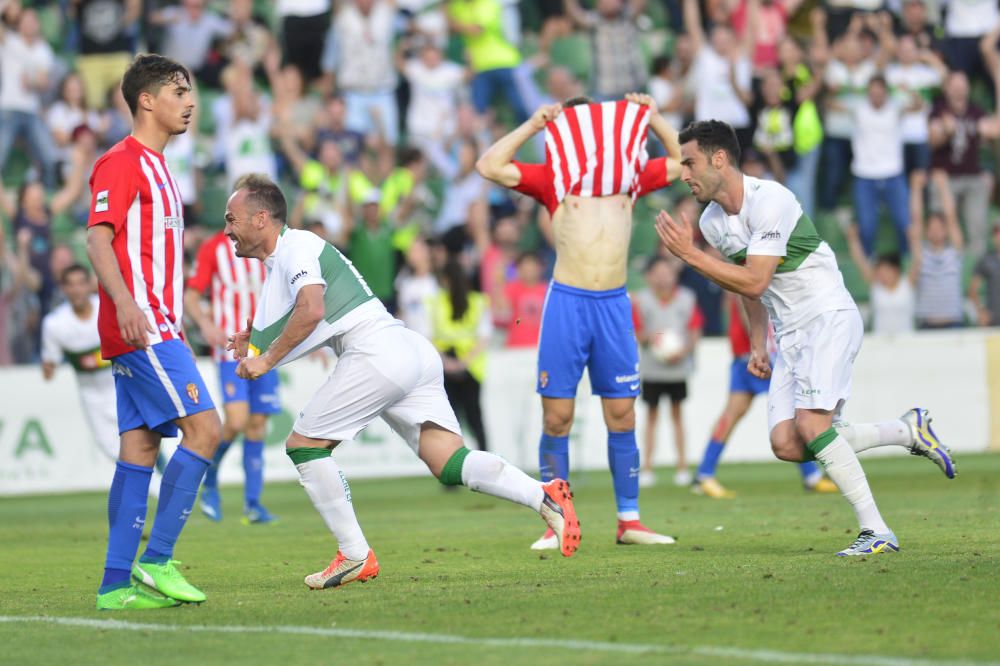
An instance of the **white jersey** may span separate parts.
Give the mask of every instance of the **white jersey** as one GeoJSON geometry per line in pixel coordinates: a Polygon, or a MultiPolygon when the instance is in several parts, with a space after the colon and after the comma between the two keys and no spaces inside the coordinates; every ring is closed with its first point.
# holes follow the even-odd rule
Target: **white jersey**
{"type": "Polygon", "coordinates": [[[317,235],[309,231],[286,228],[282,230],[273,253],[263,261],[268,273],[261,290],[253,322],[249,350],[251,355],[263,354],[282,332],[291,316],[299,291],[305,286],[318,284],[324,287],[325,315],[310,335],[283,358],[278,365],[288,363],[331,341],[363,323],[383,321],[393,326],[398,323],[375,296],[353,264],[335,248],[317,235]]]}
{"type": "Polygon", "coordinates": [[[810,218],[806,215],[792,192],[777,182],[763,180],[743,175],[744,199],[738,215],[728,215],[717,202],[711,202],[701,215],[700,226],[705,240],[736,264],[745,264],[748,254],[782,257],[761,300],[767,309],[779,340],[785,333],[800,328],[823,313],[838,310],[856,310],[857,306],[845,286],[833,252],[826,242],[819,237],[810,218]]]}
{"type": "Polygon", "coordinates": [[[79,318],[68,303],[58,306],[43,319],[41,357],[43,362],[58,364],[65,360],[74,368],[77,379],[82,407],[96,441],[109,456],[117,459],[119,444],[115,386],[110,363],[101,357],[98,324],[99,299],[95,294],[91,298],[92,314],[85,320],[79,318]]]}

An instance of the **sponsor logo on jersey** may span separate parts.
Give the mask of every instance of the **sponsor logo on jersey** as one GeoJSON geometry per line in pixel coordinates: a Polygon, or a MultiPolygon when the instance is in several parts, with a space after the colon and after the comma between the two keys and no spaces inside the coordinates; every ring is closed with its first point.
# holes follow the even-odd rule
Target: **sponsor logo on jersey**
{"type": "Polygon", "coordinates": [[[781,233],[777,231],[771,231],[769,232],[765,232],[760,234],[760,240],[781,240],[781,233]]]}
{"type": "Polygon", "coordinates": [[[301,278],[308,275],[308,271],[302,270],[296,274],[291,278],[290,283],[292,285],[301,278]]]}
{"type": "Polygon", "coordinates": [[[539,375],[539,383],[540,387],[544,389],[548,385],[549,381],[549,372],[542,370],[539,375]]]}
{"type": "Polygon", "coordinates": [[[186,390],[187,394],[192,401],[196,404],[198,404],[200,395],[199,390],[196,384],[192,383],[187,383],[186,390]]]}
{"type": "Polygon", "coordinates": [[[626,375],[620,375],[615,377],[615,383],[621,384],[640,381],[640,376],[637,372],[636,374],[626,375]]]}
{"type": "Polygon", "coordinates": [[[109,211],[109,190],[103,190],[96,194],[94,212],[96,213],[109,211]]]}
{"type": "Polygon", "coordinates": [[[164,216],[164,224],[165,228],[172,229],[183,229],[183,217],[179,216],[164,216]]]}

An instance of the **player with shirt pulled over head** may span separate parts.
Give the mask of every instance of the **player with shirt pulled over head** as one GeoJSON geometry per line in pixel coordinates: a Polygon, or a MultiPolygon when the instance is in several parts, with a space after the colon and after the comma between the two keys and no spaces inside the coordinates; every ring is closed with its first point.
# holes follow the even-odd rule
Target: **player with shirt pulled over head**
{"type": "Polygon", "coordinates": [[[342,441],[352,439],[379,416],[405,440],[443,485],[463,486],[533,508],[557,535],[562,555],[571,556],[579,545],[580,533],[567,481],[558,479],[542,484],[492,453],[465,449],[457,420],[445,394],[441,357],[428,340],[391,316],[346,256],[315,234],[286,227],[286,200],[278,187],[264,176],[253,174],[241,177],[227,205],[225,234],[234,242],[237,256],[263,260],[267,273],[251,327],[234,335],[228,346],[238,360],[237,376],[255,381],[280,364],[289,363],[320,347],[331,347],[339,358],[331,375],[300,413],[287,440],[286,451],[298,470],[303,487],[338,542],[338,553],[327,568],[304,578],[312,589],[324,589],[376,577],[380,568],[355,516],[349,486],[331,453],[342,441]]]}
{"type": "Polygon", "coordinates": [[[912,408],[899,419],[875,424],[834,424],[850,394],[852,366],[862,344],[863,324],[856,305],[845,287],[832,250],[820,237],[793,194],[781,184],[746,176],[738,169],[740,150],[733,127],[719,121],[695,122],[680,133],[682,178],[700,203],[708,203],[699,221],[703,237],[732,263],[713,257],[694,246],[692,225],[685,215],[677,222],[663,210],[657,215],[656,230],[669,251],[703,275],[742,297],[750,325],[751,348],[748,368],[755,377],[771,379],[768,397],[770,440],[776,457],[789,461],[819,460],[857,514],[861,530],[856,540],[837,555],[846,556],[899,551],[899,541],[881,517],[856,453],[875,447],[897,445],[930,459],[951,479],[955,474],[954,462],[931,428],[927,409],[912,408]],[[768,316],[773,324],[778,349],[773,371],[766,346],[768,316]]]}
{"type": "MultiPolygon", "coordinates": [[[[496,142],[476,163],[479,174],[498,184],[530,196],[545,205],[552,218],[557,256],[543,314],[539,345],[537,391],[542,397],[544,424],[539,449],[541,479],[566,478],[570,472],[568,442],[578,384],[586,366],[593,392],[600,396],[608,432],[608,459],[613,481],[618,521],[616,540],[618,544],[672,544],[674,538],[656,533],[639,522],[639,491],[640,458],[635,435],[635,401],[640,389],[638,349],[626,287],[628,248],[632,230],[632,210],[636,198],[667,186],[680,169],[677,135],[658,112],[651,96],[630,93],[625,99],[597,104],[584,97],[540,107],[529,120],[496,142]],[[545,132],[546,162],[526,165],[513,159],[518,150],[541,131],[545,132]],[[649,159],[645,149],[647,127],[653,131],[666,148],[670,158],[649,159]]],[[[556,548],[555,536],[547,532],[531,546],[535,549],[556,548]]]]}
{"type": "Polygon", "coordinates": [[[177,62],[155,54],[139,54],[125,73],[120,86],[133,117],[133,133],[108,150],[96,163],[90,181],[92,196],[88,226],[88,255],[100,282],[99,327],[102,357],[111,361],[116,390],[120,453],[108,500],[109,537],[104,577],[97,598],[97,609],[113,610],[158,608],[205,600],[205,594],[187,582],[172,558],[175,544],[191,512],[202,479],[221,437],[221,424],[192,353],[183,338],[183,202],[162,153],[171,137],[186,131],[194,108],[189,72],[177,62]],[[179,429],[184,437],[164,471],[156,517],[145,553],[134,563],[146,515],[149,482],[162,437],[175,437],[179,429]]]}

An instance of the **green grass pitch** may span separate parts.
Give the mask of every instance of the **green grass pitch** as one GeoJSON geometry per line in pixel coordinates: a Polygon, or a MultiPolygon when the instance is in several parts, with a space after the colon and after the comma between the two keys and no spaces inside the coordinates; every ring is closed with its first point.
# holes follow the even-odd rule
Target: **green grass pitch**
{"type": "Polygon", "coordinates": [[[274,526],[244,527],[238,522],[242,489],[224,488],[225,521],[216,525],[195,514],[176,552],[189,579],[209,594],[207,604],[156,611],[99,614],[93,606],[105,548],[105,496],[101,493],[0,499],[0,664],[500,664],[585,664],[642,662],[672,664],[814,663],[890,666],[993,662],[1000,654],[1000,455],[959,456],[959,478],[948,482],[931,463],[904,455],[866,460],[866,470],[882,512],[901,540],[901,553],[848,560],[833,555],[855,537],[854,514],[839,496],[810,496],[801,490],[796,468],[787,464],[722,465],[719,478],[740,494],[734,501],[712,501],[664,484],[642,492],[643,519],[650,527],[679,536],[678,545],[657,547],[617,547],[610,479],[606,472],[579,474],[573,479],[584,533],[580,551],[571,559],[527,550],[544,526],[529,510],[466,491],[445,492],[431,478],[357,481],[351,485],[357,513],[383,568],[378,580],[321,592],[308,591],[301,577],[326,565],[336,546],[298,484],[272,484],[265,489],[265,502],[282,520],[274,526]]]}

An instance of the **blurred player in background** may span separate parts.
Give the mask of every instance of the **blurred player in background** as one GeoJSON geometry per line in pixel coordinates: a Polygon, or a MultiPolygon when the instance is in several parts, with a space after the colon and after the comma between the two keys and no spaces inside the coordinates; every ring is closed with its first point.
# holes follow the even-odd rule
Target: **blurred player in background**
{"type": "Polygon", "coordinates": [[[848,556],[899,551],[898,540],[881,517],[856,453],[878,446],[900,446],[934,461],[949,479],[956,473],[950,454],[933,433],[927,409],[912,408],[899,419],[875,424],[833,425],[850,394],[852,368],[863,338],[863,325],[858,308],[844,285],[833,251],[819,236],[793,194],[781,184],[746,176],[739,169],[740,148],[733,128],[722,121],[695,121],[681,133],[682,178],[700,203],[708,203],[699,221],[703,237],[733,263],[713,257],[694,246],[692,225],[686,216],[675,222],[664,210],[657,215],[656,230],[670,252],[719,285],[742,296],[750,327],[751,347],[748,369],[758,378],[772,378],[769,390],[769,423],[772,448],[778,459],[793,461],[819,460],[855,511],[861,527],[857,539],[837,555],[848,556]],[[766,343],[769,316],[774,328],[778,348],[773,373],[766,343]]]}
{"type": "MultiPolygon", "coordinates": [[[[768,394],[770,379],[753,376],[748,367],[751,348],[745,311],[736,295],[726,292],[726,298],[729,303],[729,336],[733,357],[730,373],[730,384],[727,402],[713,429],[711,438],[706,447],[692,487],[692,492],[716,499],[727,499],[735,497],[735,493],[722,486],[716,479],[716,470],[728,438],[749,409],[756,395],[768,394]]],[[[824,476],[814,460],[798,463],[805,490],[821,493],[837,493],[837,486],[824,476]]],[[[769,330],[767,348],[772,358],[775,352],[773,330],[769,330]]]]}
{"type": "Polygon", "coordinates": [[[221,443],[205,476],[200,502],[201,512],[212,521],[222,521],[222,509],[218,486],[218,473],[221,460],[236,438],[243,434],[243,465],[245,477],[243,523],[250,524],[273,522],[274,518],[260,502],[263,485],[264,445],[268,416],[279,413],[281,408],[278,393],[279,380],[276,370],[251,383],[235,375],[237,364],[225,351],[226,340],[251,320],[265,275],[264,264],[256,259],[238,258],[231,242],[221,230],[201,246],[196,259],[195,269],[185,291],[185,308],[198,327],[206,343],[212,346],[213,359],[217,362],[225,416],[221,443]],[[201,298],[210,293],[211,313],[204,309],[201,298]]]}
{"type": "Polygon", "coordinates": [[[687,381],[694,369],[694,351],[701,336],[704,318],[692,290],[678,285],[679,268],[677,260],[656,254],[647,263],[645,274],[647,288],[636,293],[633,304],[636,332],[640,353],[641,396],[648,409],[640,485],[644,487],[654,485],[656,480],[653,466],[660,399],[667,396],[670,401],[670,419],[673,427],[676,456],[675,486],[688,486],[692,482],[685,455],[685,435],[682,410],[682,404],[688,393],[687,381]],[[661,336],[669,336],[670,346],[663,345],[661,336]]]}
{"type": "MultiPolygon", "coordinates": [[[[70,364],[76,376],[82,408],[95,440],[103,452],[114,461],[118,459],[120,447],[114,382],[110,363],[101,356],[98,323],[99,297],[94,293],[90,270],[81,264],[72,264],[63,270],[58,282],[66,301],[43,318],[41,330],[41,356],[43,377],[48,381],[53,379],[58,365],[65,360],[70,364]]],[[[167,462],[161,454],[156,460],[156,469],[162,472],[167,462]]],[[[158,487],[150,486],[150,493],[156,497],[158,487]]]]}
{"type": "Polygon", "coordinates": [[[189,72],[179,63],[154,53],[138,55],[123,76],[121,88],[133,117],[133,132],[97,160],[90,181],[92,196],[88,226],[88,255],[101,284],[98,322],[102,356],[112,362],[121,439],[119,460],[108,500],[109,537],[104,576],[97,597],[97,609],[108,610],[163,608],[185,602],[203,602],[206,595],[186,581],[173,560],[174,546],[190,514],[203,476],[220,441],[221,424],[191,351],[183,339],[183,207],[180,194],[161,153],[171,137],[186,131],[194,106],[189,72]],[[148,487],[162,436],[174,437],[180,429],[184,437],[164,471],[156,517],[144,555],[134,562],[146,516],[148,487]]]}
{"type": "Polygon", "coordinates": [[[442,358],[428,340],[391,316],[349,260],[315,233],[286,227],[287,203],[279,187],[262,175],[252,174],[240,179],[227,205],[225,233],[235,242],[236,256],[260,259],[268,270],[251,328],[237,333],[227,346],[239,360],[238,377],[256,380],[280,364],[289,363],[319,348],[332,347],[339,358],[331,375],[300,412],[286,443],[286,451],[298,470],[302,486],[338,542],[338,553],[325,570],[306,576],[305,583],[312,589],[330,588],[377,577],[380,568],[355,516],[348,482],[331,453],[342,441],[353,439],[379,416],[409,445],[441,483],[447,486],[462,486],[533,508],[556,533],[563,556],[570,557],[579,546],[580,534],[567,481],[560,479],[541,484],[493,453],[467,450],[444,388],[442,358]]]}
{"type": "MultiPolygon", "coordinates": [[[[632,209],[635,198],[667,186],[679,170],[677,132],[666,123],[649,95],[629,94],[624,101],[593,104],[585,97],[540,107],[527,121],[492,145],[475,165],[482,176],[503,186],[528,195],[543,203],[552,217],[557,257],[544,311],[539,346],[537,391],[542,397],[544,421],[539,453],[541,479],[566,478],[570,472],[568,444],[578,384],[587,366],[593,393],[600,396],[608,435],[608,455],[616,499],[618,524],[617,544],[671,544],[675,539],[654,532],[641,524],[638,507],[640,459],[635,434],[635,400],[640,388],[638,355],[630,302],[625,288],[628,250],[632,229],[632,209]],[[546,140],[546,163],[526,164],[513,160],[518,150],[542,130],[546,140]],[[655,133],[673,159],[646,159],[646,127],[655,133]]],[[[552,549],[559,544],[549,531],[532,545],[533,549],[552,549]]]]}

